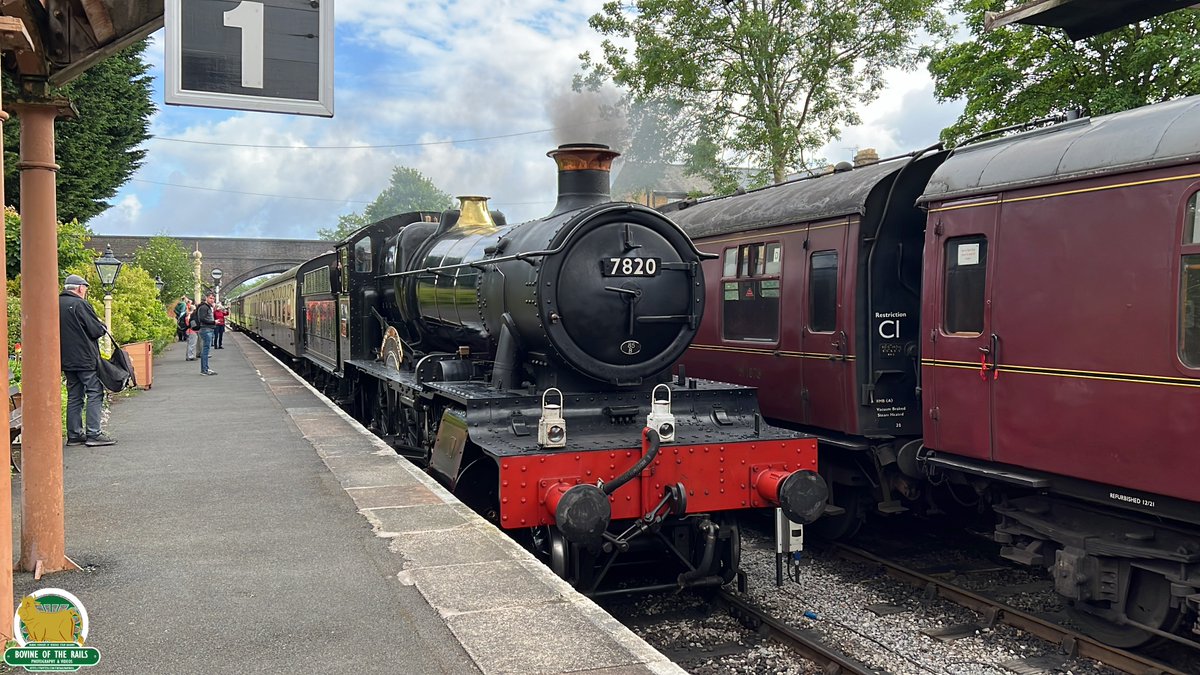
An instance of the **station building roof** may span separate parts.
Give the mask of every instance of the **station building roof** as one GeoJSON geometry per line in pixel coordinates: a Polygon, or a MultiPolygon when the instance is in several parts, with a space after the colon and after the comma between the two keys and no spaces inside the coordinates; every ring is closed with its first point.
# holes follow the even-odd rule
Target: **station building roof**
{"type": "Polygon", "coordinates": [[[1079,40],[1172,11],[1196,5],[1196,0],[1034,0],[1002,12],[990,12],[985,15],[985,27],[990,30],[1016,23],[1062,28],[1072,40],[1079,40]]]}

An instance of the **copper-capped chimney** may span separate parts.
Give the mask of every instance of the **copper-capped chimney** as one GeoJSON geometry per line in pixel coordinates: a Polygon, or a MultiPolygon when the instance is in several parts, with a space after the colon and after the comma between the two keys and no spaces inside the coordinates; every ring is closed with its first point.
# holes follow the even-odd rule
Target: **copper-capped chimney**
{"type": "Polygon", "coordinates": [[[558,169],[558,200],[550,216],[596,204],[610,201],[610,177],[612,161],[621,154],[613,151],[607,145],[590,143],[563,144],[546,154],[557,162],[558,169]]]}

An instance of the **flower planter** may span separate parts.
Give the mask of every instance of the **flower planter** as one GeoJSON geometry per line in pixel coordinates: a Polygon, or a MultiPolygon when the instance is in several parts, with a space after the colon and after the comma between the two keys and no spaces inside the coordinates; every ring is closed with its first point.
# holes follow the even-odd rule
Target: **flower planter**
{"type": "Polygon", "coordinates": [[[138,388],[147,389],[152,388],[153,370],[153,345],[151,341],[130,343],[122,347],[132,362],[138,388]]]}

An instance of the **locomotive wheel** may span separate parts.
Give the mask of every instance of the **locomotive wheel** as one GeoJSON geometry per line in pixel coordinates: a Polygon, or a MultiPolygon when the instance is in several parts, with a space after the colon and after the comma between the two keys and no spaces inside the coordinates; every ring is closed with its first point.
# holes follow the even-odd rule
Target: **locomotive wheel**
{"type": "Polygon", "coordinates": [[[866,512],[864,505],[869,497],[862,488],[843,488],[838,491],[842,499],[835,501],[836,505],[843,508],[845,512],[839,515],[823,515],[813,523],[806,526],[806,532],[811,532],[814,536],[831,541],[851,539],[857,534],[865,521],[866,512]]]}
{"type": "Polygon", "coordinates": [[[499,510],[498,487],[499,482],[498,469],[494,461],[485,457],[477,457],[460,470],[452,493],[463,503],[487,520],[495,524],[499,524],[499,510]]]}
{"type": "Polygon", "coordinates": [[[724,578],[726,583],[733,580],[740,566],[741,543],[740,528],[734,517],[724,516],[719,521],[720,533],[713,562],[709,573],[724,578]]]}
{"type": "MultiPolygon", "coordinates": [[[[1125,612],[1129,618],[1139,623],[1169,632],[1175,632],[1183,619],[1178,609],[1170,606],[1171,595],[1170,582],[1160,574],[1136,568],[1130,571],[1125,612]]],[[[1087,607],[1087,603],[1077,602],[1066,607],[1070,616],[1083,632],[1106,644],[1122,648],[1132,648],[1163,639],[1156,635],[1136,627],[1118,623],[1119,619],[1110,609],[1087,607]]]]}
{"type": "Polygon", "coordinates": [[[552,524],[529,529],[523,542],[530,551],[553,571],[556,575],[573,584],[574,580],[570,578],[571,572],[571,546],[558,528],[552,524]]]}
{"type": "Polygon", "coordinates": [[[570,547],[569,543],[557,527],[548,527],[549,544],[549,566],[554,573],[565,580],[570,581],[570,547]]]}

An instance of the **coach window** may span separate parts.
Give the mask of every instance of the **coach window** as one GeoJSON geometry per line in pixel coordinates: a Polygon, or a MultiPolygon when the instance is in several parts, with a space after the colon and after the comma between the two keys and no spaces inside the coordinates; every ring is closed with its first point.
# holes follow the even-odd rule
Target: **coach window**
{"type": "Polygon", "coordinates": [[[1180,320],[1179,338],[1180,344],[1180,357],[1184,364],[1193,368],[1200,368],[1200,226],[1197,222],[1197,204],[1199,192],[1189,198],[1185,214],[1181,279],[1180,320]]]}
{"type": "Polygon", "coordinates": [[[371,238],[370,237],[365,237],[354,245],[354,258],[355,272],[372,272],[371,238]]]}
{"type": "Polygon", "coordinates": [[[724,339],[771,342],[778,341],[779,335],[780,270],[782,259],[781,247],[778,243],[754,243],[726,250],[723,269],[722,290],[722,334],[724,339]]]}
{"type": "Polygon", "coordinates": [[[983,234],[949,239],[946,243],[945,268],[945,291],[944,328],[947,333],[981,334],[983,330],[985,302],[987,249],[987,239],[983,234]]]}
{"type": "Polygon", "coordinates": [[[833,332],[836,327],[838,263],[838,253],[834,250],[813,252],[810,260],[809,289],[810,310],[809,315],[809,329],[815,332],[833,332]]]}

